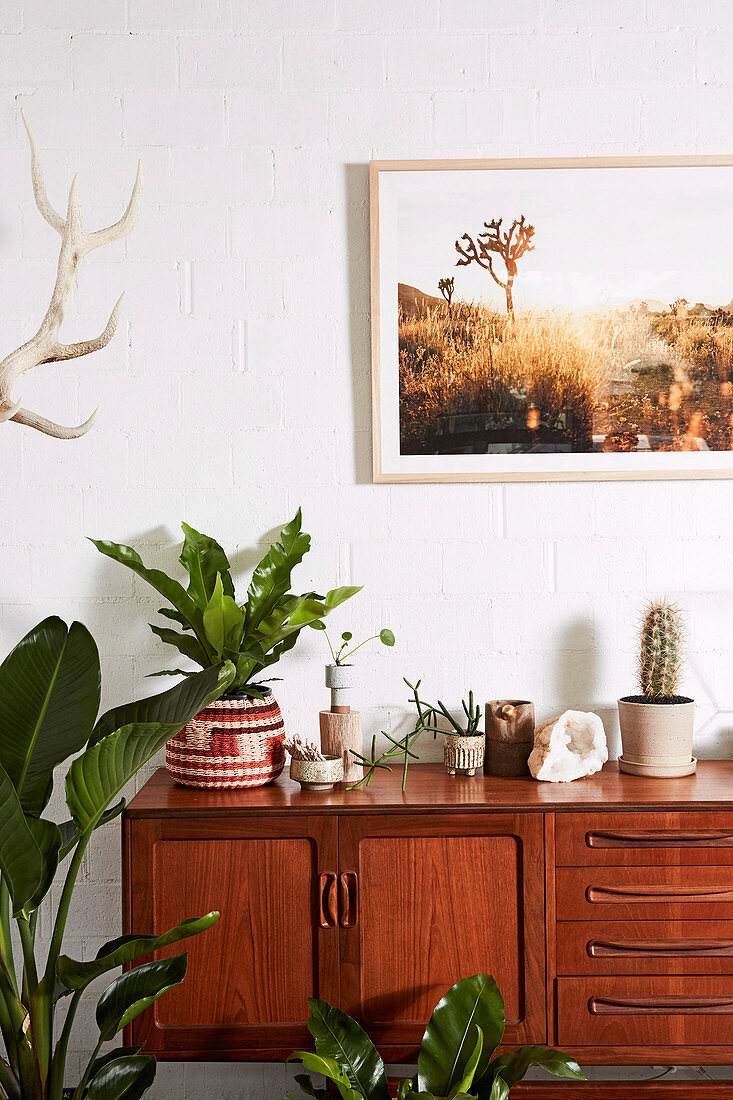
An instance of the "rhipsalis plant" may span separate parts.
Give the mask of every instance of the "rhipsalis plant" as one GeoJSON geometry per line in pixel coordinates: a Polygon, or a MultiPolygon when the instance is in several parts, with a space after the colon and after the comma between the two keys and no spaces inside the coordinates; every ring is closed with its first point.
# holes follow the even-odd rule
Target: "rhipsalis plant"
{"type": "Polygon", "coordinates": [[[369,786],[377,769],[391,771],[390,761],[402,758],[402,790],[405,791],[409,761],[419,759],[413,747],[423,732],[432,732],[434,739],[438,733],[453,732],[461,736],[484,736],[479,727],[482,712],[480,706],[475,705],[473,692],[469,692],[469,700],[461,702],[466,719],[462,726],[452,715],[440,699],[435,705],[426,702],[420,698],[419,692],[421,680],[412,685],[405,677],[404,681],[412,693],[411,701],[417,712],[417,716],[413,730],[398,740],[385,731],[380,732],[390,743],[390,747],[381,753],[376,752],[376,735],[372,737],[371,751],[368,757],[350,749],[359,764],[365,768],[364,776],[347,789],[355,789],[363,785],[369,786]],[[449,723],[451,729],[447,730],[437,723],[440,716],[449,723]]]}
{"type": "MultiPolygon", "coordinates": [[[[184,541],[179,560],[189,576],[187,588],[159,570],[146,568],[134,548],[111,542],[91,540],[101,553],[125,565],[145,580],[173,606],[159,609],[159,614],[179,625],[182,631],[150,624],[152,631],[163,641],[176,647],[183,655],[205,669],[230,659],[236,670],[231,690],[262,699],[257,683],[264,669],[276,663],[283,654],[293,648],[302,629],[319,623],[335,608],[360,591],[360,587],[347,586],[334,589],[321,596],[314,592],[297,595],[290,593],[291,573],[310,549],[310,536],[301,530],[301,509],[287,525],[254,571],[243,603],[237,604],[228,559],[222,547],[212,538],[183,523],[184,541]]],[[[165,670],[155,675],[192,675],[186,669],[165,670]]]]}
{"type": "MultiPolygon", "coordinates": [[[[540,1046],[525,1046],[490,1060],[503,1037],[505,1022],[504,1002],[494,979],[486,974],[477,974],[461,980],[450,988],[435,1008],[421,1042],[415,1075],[400,1082],[397,1091],[398,1100],[506,1100],[512,1087],[523,1078],[530,1067],[539,1066],[555,1076],[583,1080],[584,1076],[576,1061],[559,1051],[540,1046]]],[[[300,1063],[307,1072],[294,1076],[302,1093],[320,1100],[326,1100],[333,1094],[314,1086],[309,1073],[319,1074],[333,1082],[342,1100],[389,1100],[390,1093],[384,1064],[371,1040],[355,1020],[323,1000],[309,999],[311,1015],[307,1026],[314,1040],[315,1052],[295,1051],[287,1061],[300,1063]]]]}
{"type": "Polygon", "coordinates": [[[673,700],[677,698],[682,662],[683,624],[680,609],[666,601],[651,602],[644,616],[641,633],[639,675],[642,694],[650,701],[673,700]]]}
{"type": "MultiPolygon", "coordinates": [[[[132,961],[209,928],[218,918],[217,912],[184,921],[164,934],[120,936],[103,945],[91,961],[76,960],[62,953],[71,902],[82,861],[96,829],[118,816],[126,804],[120,793],[129,780],[195,714],[229,687],[235,675],[231,663],[197,673],[161,695],[121,705],[99,717],[100,667],[96,644],[87,629],[77,621],[70,626],[52,616],[30,631],[0,664],[0,1026],[7,1056],[0,1060],[0,1096],[5,1100],[62,1100],[67,1053],[77,1011],[89,983],[132,961]],[[65,796],[69,819],[57,824],[44,815],[53,790],[56,769],[72,758],[65,775],[65,796]],[[38,913],[42,904],[51,939],[43,944],[37,934],[38,913]],[[49,898],[50,886],[60,871],[60,892],[49,898]],[[13,921],[17,929],[19,950],[10,938],[13,921]]],[[[78,1084],[70,1093],[74,1100],[136,1100],[147,1091],[155,1075],[155,1059],[134,1048],[101,1049],[154,1000],[184,979],[187,957],[185,953],[145,963],[113,979],[98,999],[93,1052],[78,1084]]]]}
{"type": "Polygon", "coordinates": [[[418,718],[412,731],[398,740],[386,731],[381,731],[382,735],[390,742],[390,747],[381,753],[377,753],[376,744],[376,735],[372,737],[371,751],[368,757],[361,754],[354,750],[350,750],[356,760],[365,770],[362,778],[349,786],[349,790],[356,789],[363,785],[369,786],[377,769],[392,771],[392,766],[387,762],[402,758],[402,791],[406,786],[408,766],[410,759],[420,759],[413,750],[413,746],[425,729],[431,728],[429,724],[432,720],[433,710],[419,699],[420,680],[414,685],[405,679],[404,681],[412,692],[412,701],[418,711],[418,718]]]}

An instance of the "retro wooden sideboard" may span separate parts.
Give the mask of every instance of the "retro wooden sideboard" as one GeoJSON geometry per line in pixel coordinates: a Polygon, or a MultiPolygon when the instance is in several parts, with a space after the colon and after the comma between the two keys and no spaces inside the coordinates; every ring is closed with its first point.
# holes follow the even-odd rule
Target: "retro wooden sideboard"
{"type": "Polygon", "coordinates": [[[278,1061],[306,1041],[307,996],[321,996],[361,1019],[388,1062],[410,1062],[431,1009],[445,990],[459,978],[481,970],[495,975],[506,1000],[506,1044],[557,1044],[586,1064],[733,1064],[733,762],[700,762],[697,775],[671,781],[620,775],[614,764],[589,780],[560,785],[483,777],[450,777],[439,765],[413,765],[404,795],[397,775],[379,773],[369,790],[304,793],[287,779],[251,791],[199,792],[176,786],[161,769],[129,804],[124,817],[124,931],[159,933],[186,917],[218,909],[222,918],[210,931],[165,952],[189,951],[189,975],[128,1028],[127,1038],[165,1059],[278,1061]]]}

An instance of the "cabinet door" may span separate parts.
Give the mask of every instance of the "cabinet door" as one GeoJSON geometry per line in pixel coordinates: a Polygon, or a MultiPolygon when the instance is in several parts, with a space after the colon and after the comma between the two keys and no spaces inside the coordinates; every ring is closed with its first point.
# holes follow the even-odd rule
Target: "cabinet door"
{"type": "Polygon", "coordinates": [[[538,1043],[546,1041],[544,922],[543,815],[478,814],[392,815],[341,817],[339,823],[341,1007],[361,1020],[376,1043],[392,1061],[412,1058],[433,1008],[447,989],[459,979],[481,971],[494,975],[506,1002],[506,1043],[538,1043]]]}
{"type": "Polygon", "coordinates": [[[160,933],[186,918],[219,909],[221,919],[207,932],[166,949],[160,956],[188,951],[188,973],[184,983],[164,995],[128,1029],[127,1040],[163,1057],[180,1058],[279,1060],[310,1039],[305,1026],[308,996],[321,996],[338,1004],[337,821],[335,817],[268,816],[260,818],[133,820],[125,821],[127,885],[125,931],[160,933]]]}

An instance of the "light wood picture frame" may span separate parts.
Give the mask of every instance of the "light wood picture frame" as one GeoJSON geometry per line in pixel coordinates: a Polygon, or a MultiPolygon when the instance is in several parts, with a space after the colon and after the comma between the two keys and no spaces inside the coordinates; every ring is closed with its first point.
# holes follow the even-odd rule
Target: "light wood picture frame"
{"type": "Polygon", "coordinates": [[[733,183],[733,156],[377,161],[370,164],[373,438],[373,477],[376,482],[435,482],[722,478],[733,477],[733,183]]]}

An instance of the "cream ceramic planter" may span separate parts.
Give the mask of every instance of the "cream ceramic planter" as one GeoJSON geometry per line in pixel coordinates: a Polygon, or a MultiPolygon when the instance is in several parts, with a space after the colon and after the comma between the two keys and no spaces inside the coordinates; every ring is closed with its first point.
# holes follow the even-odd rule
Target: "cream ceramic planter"
{"type": "Polygon", "coordinates": [[[461,736],[456,734],[444,733],[444,762],[449,774],[454,775],[459,771],[463,771],[470,777],[483,767],[485,751],[485,739],[483,735],[461,736]]]}
{"type": "Polygon", "coordinates": [[[693,700],[683,697],[676,703],[639,702],[635,697],[625,697],[618,700],[619,715],[622,745],[622,755],[619,760],[619,770],[629,774],[663,778],[677,777],[692,774],[696,768],[696,761],[692,754],[695,705],[693,700]]]}
{"type": "Polygon", "coordinates": [[[323,760],[314,761],[310,760],[291,759],[290,770],[290,777],[299,783],[304,790],[329,790],[337,783],[342,781],[344,775],[343,762],[341,756],[328,756],[323,760]]]}
{"type": "Polygon", "coordinates": [[[349,664],[340,665],[330,664],[325,667],[325,682],[331,693],[331,709],[349,706],[350,698],[350,692],[353,686],[353,666],[349,664]]]}

